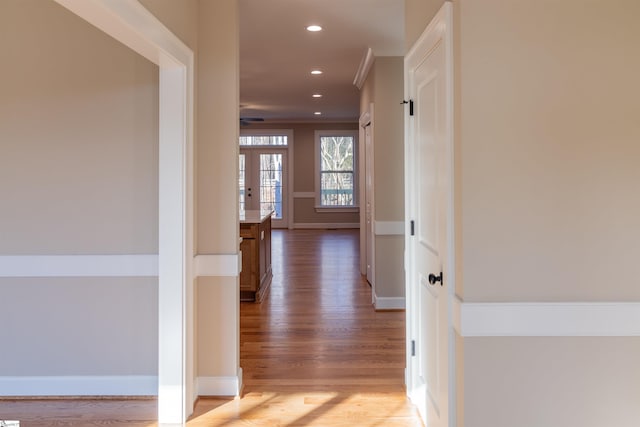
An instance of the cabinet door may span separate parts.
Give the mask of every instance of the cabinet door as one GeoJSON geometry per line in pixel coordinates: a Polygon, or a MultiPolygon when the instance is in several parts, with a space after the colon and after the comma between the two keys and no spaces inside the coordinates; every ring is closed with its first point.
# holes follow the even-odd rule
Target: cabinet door
{"type": "Polygon", "coordinates": [[[242,254],[242,271],[240,277],[240,291],[251,291],[255,292],[257,289],[257,272],[256,266],[257,260],[255,256],[256,250],[256,240],[252,238],[243,238],[240,247],[242,254]]]}

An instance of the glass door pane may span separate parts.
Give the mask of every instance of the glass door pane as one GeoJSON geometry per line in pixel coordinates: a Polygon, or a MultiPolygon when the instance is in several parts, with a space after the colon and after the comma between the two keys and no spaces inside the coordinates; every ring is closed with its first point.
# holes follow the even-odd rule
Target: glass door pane
{"type": "Polygon", "coordinates": [[[274,219],[283,219],[283,213],[282,191],[283,179],[283,155],[272,153],[266,154],[260,153],[260,168],[259,172],[260,180],[259,186],[260,190],[260,210],[274,210],[274,219]]]}
{"type": "Polygon", "coordinates": [[[240,211],[244,211],[246,208],[245,198],[246,166],[246,158],[245,154],[240,154],[239,157],[239,205],[240,211]]]}

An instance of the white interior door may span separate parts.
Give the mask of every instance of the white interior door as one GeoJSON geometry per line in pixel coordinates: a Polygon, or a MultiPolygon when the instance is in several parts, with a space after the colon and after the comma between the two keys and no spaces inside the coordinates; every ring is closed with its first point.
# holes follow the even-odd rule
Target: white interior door
{"type": "Polygon", "coordinates": [[[451,158],[452,146],[449,101],[450,97],[449,86],[450,78],[447,63],[447,45],[443,42],[442,25],[430,25],[423,37],[407,56],[407,72],[408,94],[413,103],[410,107],[414,114],[408,118],[407,163],[407,206],[408,220],[413,222],[413,231],[407,239],[408,258],[407,291],[409,297],[408,318],[408,338],[412,342],[409,362],[408,389],[412,401],[416,404],[428,427],[442,427],[451,425],[449,401],[450,389],[453,385],[449,370],[451,353],[449,338],[451,328],[449,308],[451,280],[452,212],[450,208],[451,192],[451,158]]]}
{"type": "Polygon", "coordinates": [[[272,210],[274,213],[272,217],[272,227],[277,228],[288,228],[287,207],[288,194],[287,171],[287,149],[256,147],[258,148],[241,148],[239,158],[239,193],[240,210],[272,210]]]}
{"type": "Polygon", "coordinates": [[[364,125],[365,139],[365,214],[366,262],[366,278],[370,285],[374,286],[374,262],[373,258],[374,250],[373,246],[375,237],[373,231],[373,151],[371,129],[371,124],[364,125]]]}

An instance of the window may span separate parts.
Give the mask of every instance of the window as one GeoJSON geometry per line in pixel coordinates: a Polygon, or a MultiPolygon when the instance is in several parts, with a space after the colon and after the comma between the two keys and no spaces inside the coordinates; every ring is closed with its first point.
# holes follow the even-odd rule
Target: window
{"type": "Polygon", "coordinates": [[[357,208],[356,190],[357,186],[357,155],[357,144],[356,131],[316,131],[317,178],[316,200],[317,208],[324,209],[357,208]]]}
{"type": "Polygon", "coordinates": [[[288,135],[241,135],[240,138],[240,146],[288,146],[288,135]]]}

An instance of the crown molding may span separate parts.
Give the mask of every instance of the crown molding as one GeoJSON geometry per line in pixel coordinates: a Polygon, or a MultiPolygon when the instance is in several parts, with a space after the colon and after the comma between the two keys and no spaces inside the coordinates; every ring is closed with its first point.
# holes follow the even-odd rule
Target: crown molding
{"type": "Polygon", "coordinates": [[[359,67],[356,74],[353,83],[360,91],[366,79],[375,59],[375,57],[371,48],[368,48],[361,60],[359,67]]]}

